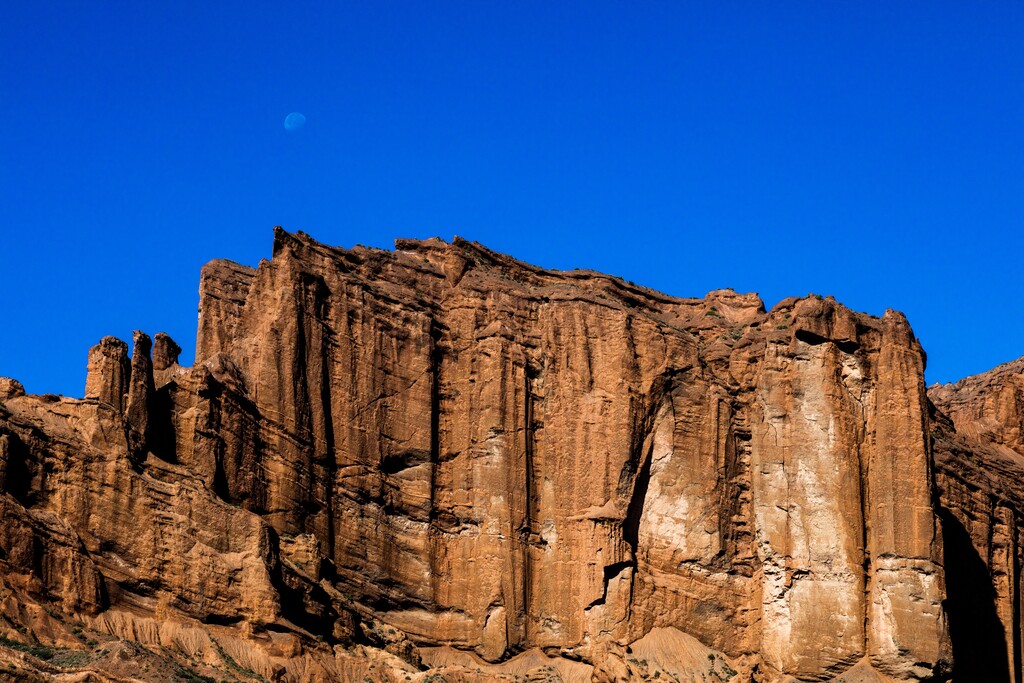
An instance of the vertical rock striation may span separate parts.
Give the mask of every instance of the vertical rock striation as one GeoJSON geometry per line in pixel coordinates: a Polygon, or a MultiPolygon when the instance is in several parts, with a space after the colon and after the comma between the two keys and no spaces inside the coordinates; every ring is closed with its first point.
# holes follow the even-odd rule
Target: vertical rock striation
{"type": "Polygon", "coordinates": [[[880,320],[852,313],[829,299],[788,300],[766,314],[757,298],[718,292],[701,301],[672,299],[595,273],[546,273],[465,242],[399,241],[395,253],[336,250],[278,230],[272,259],[253,272],[215,262],[204,270],[200,330],[208,330],[197,359],[228,358],[238,373],[240,391],[260,417],[258,434],[244,456],[265,478],[245,485],[227,478],[224,494],[265,500],[264,517],[281,533],[316,537],[346,590],[363,596],[366,607],[419,642],[472,648],[491,661],[534,646],[588,659],[612,656],[608,642],[629,642],[656,626],[673,626],[775,675],[827,679],[866,658],[880,671],[903,678],[927,678],[944,660],[943,580],[925,424],[922,353],[903,317],[892,312],[880,320]]]}
{"type": "Polygon", "coordinates": [[[1024,359],[1019,359],[956,383],[929,387],[928,395],[933,404],[931,426],[945,542],[947,571],[956,579],[959,590],[949,596],[950,629],[953,636],[954,676],[1011,682],[1023,681],[1021,608],[1024,603],[1021,587],[1024,554],[1021,547],[1021,531],[1024,526],[1024,444],[1021,428],[1024,423],[1024,359]]]}
{"type": "Polygon", "coordinates": [[[90,351],[85,402],[0,392],[0,478],[6,515],[22,526],[0,538],[0,565],[16,604],[53,600],[117,636],[152,642],[155,624],[240,639],[255,673],[284,680],[346,679],[373,657],[402,681],[421,664],[474,680],[520,675],[606,681],[682,677],[759,682],[973,679],[1021,681],[1019,513],[1024,494],[1007,481],[1020,459],[1019,385],[1001,375],[986,392],[968,385],[924,391],[924,353],[902,314],[890,311],[880,318],[852,312],[830,298],[785,299],[767,312],[758,296],[718,290],[701,299],[672,298],[597,272],[538,269],[464,240],[398,240],[395,251],[335,248],[277,229],[271,258],[253,269],[217,260],[202,268],[196,364],[182,368],[173,339],[136,333],[130,365],[125,344],[108,337],[90,351]]]}
{"type": "Polygon", "coordinates": [[[85,394],[85,399],[93,399],[111,405],[117,413],[123,414],[126,409],[130,371],[127,346],[124,342],[113,337],[106,337],[89,351],[85,394]]]}

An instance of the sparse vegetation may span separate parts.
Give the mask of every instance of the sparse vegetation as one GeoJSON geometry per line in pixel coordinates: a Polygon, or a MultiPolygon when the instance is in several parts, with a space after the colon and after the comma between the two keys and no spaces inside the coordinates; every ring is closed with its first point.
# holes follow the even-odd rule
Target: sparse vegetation
{"type": "Polygon", "coordinates": [[[19,642],[0,636],[0,645],[19,651],[48,662],[55,666],[63,668],[74,668],[86,665],[94,658],[90,652],[48,646],[37,643],[29,644],[19,642]]]}
{"type": "Polygon", "coordinates": [[[715,669],[716,661],[716,653],[708,653],[708,659],[711,664],[710,674],[716,679],[720,681],[727,681],[734,677],[738,672],[730,667],[722,655],[717,655],[717,662],[721,668],[717,670],[715,669]]]}
{"type": "Polygon", "coordinates": [[[92,661],[93,657],[91,653],[83,651],[73,650],[63,650],[54,654],[50,662],[57,666],[67,668],[74,668],[84,666],[92,661]]]}
{"type": "Polygon", "coordinates": [[[216,679],[206,676],[177,664],[173,674],[175,679],[184,683],[217,683],[216,679]]]}
{"type": "Polygon", "coordinates": [[[253,671],[238,664],[221,646],[218,642],[214,640],[214,645],[229,671],[237,675],[252,679],[263,683],[267,683],[265,678],[253,671]]]}
{"type": "Polygon", "coordinates": [[[8,647],[25,653],[43,660],[48,660],[52,659],[55,653],[54,649],[40,644],[27,644],[16,641],[0,636],[0,645],[8,647]]]}

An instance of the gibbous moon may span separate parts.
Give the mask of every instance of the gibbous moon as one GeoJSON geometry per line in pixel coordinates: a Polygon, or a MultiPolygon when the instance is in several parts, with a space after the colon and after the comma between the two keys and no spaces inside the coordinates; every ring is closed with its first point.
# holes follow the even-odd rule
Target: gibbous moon
{"type": "Polygon", "coordinates": [[[302,113],[296,112],[292,112],[285,117],[284,126],[287,131],[292,132],[302,128],[306,121],[306,117],[302,113]]]}

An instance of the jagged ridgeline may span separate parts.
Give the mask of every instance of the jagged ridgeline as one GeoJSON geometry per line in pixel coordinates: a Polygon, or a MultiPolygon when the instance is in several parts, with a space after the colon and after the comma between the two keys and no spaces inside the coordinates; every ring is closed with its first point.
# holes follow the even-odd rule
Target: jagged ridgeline
{"type": "Polygon", "coordinates": [[[89,351],[85,399],[27,396],[15,380],[0,382],[0,680],[140,680],[626,681],[1021,681],[1020,513],[1024,508],[1024,363],[925,392],[923,352],[903,315],[890,310],[881,318],[852,312],[828,297],[788,298],[766,312],[758,296],[718,290],[701,299],[676,299],[601,273],[539,269],[462,240],[397,241],[395,251],[335,248],[277,229],[272,258],[254,269],[218,259],[202,269],[196,363],[179,366],[179,347],[167,335],[135,333],[132,347],[109,336],[89,351]]]}

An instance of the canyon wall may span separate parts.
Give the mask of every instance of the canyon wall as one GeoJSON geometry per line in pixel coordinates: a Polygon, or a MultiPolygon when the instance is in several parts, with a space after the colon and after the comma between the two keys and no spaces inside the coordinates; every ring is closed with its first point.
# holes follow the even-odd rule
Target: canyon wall
{"type": "Polygon", "coordinates": [[[395,251],[334,248],[277,229],[272,258],[254,268],[213,260],[201,271],[196,363],[183,368],[173,339],[136,333],[131,345],[107,337],[89,352],[85,399],[26,395],[13,380],[0,382],[0,485],[6,525],[0,532],[0,651],[14,654],[20,675],[50,675],[31,647],[85,651],[90,676],[115,676],[113,647],[132,642],[167,665],[217,675],[287,680],[517,680],[875,681],[976,680],[1020,680],[1019,512],[1020,382],[1002,375],[974,384],[924,389],[925,356],[903,315],[890,310],[880,318],[850,311],[829,297],[788,298],[766,312],[758,296],[718,290],[701,299],[676,299],[600,273],[538,269],[464,240],[397,241],[395,251]]]}
{"type": "Polygon", "coordinates": [[[933,413],[931,422],[940,504],[938,509],[943,522],[947,571],[952,577],[954,590],[949,590],[948,609],[958,679],[1022,682],[1022,658],[1021,585],[1024,556],[1022,533],[1024,526],[1024,442],[1020,428],[1024,422],[1024,358],[953,384],[931,386],[928,391],[933,413]]]}

